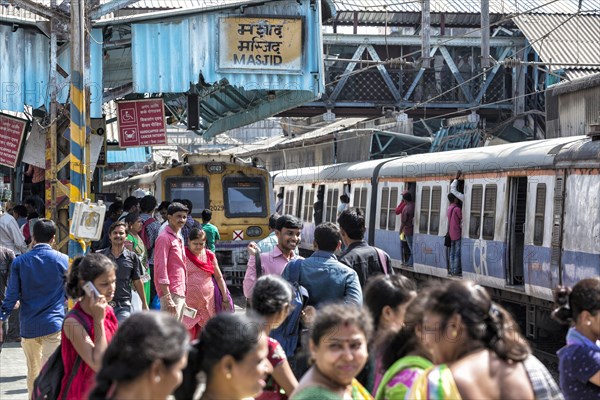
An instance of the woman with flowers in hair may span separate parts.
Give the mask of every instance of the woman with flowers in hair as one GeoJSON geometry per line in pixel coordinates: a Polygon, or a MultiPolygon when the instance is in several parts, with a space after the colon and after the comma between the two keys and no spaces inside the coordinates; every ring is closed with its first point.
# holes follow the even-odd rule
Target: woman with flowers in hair
{"type": "Polygon", "coordinates": [[[427,299],[424,309],[422,328],[422,334],[425,347],[431,349],[434,363],[438,365],[426,371],[415,381],[407,399],[487,399],[491,400],[512,399],[526,400],[543,399],[564,399],[552,377],[543,364],[532,355],[528,344],[518,331],[518,326],[509,313],[499,305],[493,302],[484,288],[471,282],[449,281],[426,292],[427,299]]]}

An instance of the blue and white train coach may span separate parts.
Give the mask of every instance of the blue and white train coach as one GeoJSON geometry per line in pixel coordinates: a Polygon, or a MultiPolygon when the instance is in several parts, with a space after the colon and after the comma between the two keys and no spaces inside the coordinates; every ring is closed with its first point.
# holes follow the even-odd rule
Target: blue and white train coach
{"type": "Polygon", "coordinates": [[[450,183],[458,170],[464,171],[464,194],[461,253],[463,277],[479,283],[491,289],[495,297],[523,307],[528,337],[535,337],[547,320],[553,288],[558,285],[572,285],[580,279],[600,275],[600,141],[584,137],[568,137],[437,153],[424,154],[370,161],[274,172],[275,189],[284,193],[284,212],[296,215],[305,221],[301,249],[312,250],[314,224],[313,205],[318,193],[322,194],[324,204],[323,221],[335,221],[340,194],[349,193],[351,205],[365,210],[368,242],[390,253],[395,268],[418,279],[447,278],[447,258],[444,237],[448,229],[447,208],[450,183]],[[394,212],[404,190],[411,191],[415,200],[414,237],[413,241],[414,267],[409,269],[400,262],[399,218],[394,212]]]}

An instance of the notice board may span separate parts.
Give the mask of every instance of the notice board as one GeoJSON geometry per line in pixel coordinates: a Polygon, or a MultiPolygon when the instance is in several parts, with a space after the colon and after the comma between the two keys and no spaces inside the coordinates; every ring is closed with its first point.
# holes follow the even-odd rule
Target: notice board
{"type": "Polygon", "coordinates": [[[28,121],[23,119],[18,118],[3,114],[0,114],[0,143],[2,144],[0,147],[0,164],[11,168],[15,168],[20,154],[24,137],[27,127],[28,121]]]}
{"type": "Polygon", "coordinates": [[[119,136],[119,145],[121,148],[132,147],[142,147],[156,145],[167,145],[164,106],[163,99],[157,99],[149,99],[125,101],[117,102],[117,116],[119,136]]]}

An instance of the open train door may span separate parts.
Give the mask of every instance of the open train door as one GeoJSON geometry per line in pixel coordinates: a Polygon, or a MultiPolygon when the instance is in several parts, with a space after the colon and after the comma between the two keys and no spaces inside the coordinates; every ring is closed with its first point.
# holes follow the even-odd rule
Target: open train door
{"type": "Polygon", "coordinates": [[[528,183],[526,177],[515,177],[509,179],[508,185],[509,189],[509,208],[507,226],[507,272],[506,276],[508,285],[524,285],[524,255],[525,233],[528,183]]]}

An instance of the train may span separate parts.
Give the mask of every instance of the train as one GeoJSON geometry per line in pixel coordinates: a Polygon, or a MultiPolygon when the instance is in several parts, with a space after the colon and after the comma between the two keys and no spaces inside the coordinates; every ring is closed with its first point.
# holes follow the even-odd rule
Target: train
{"type": "Polygon", "coordinates": [[[456,279],[448,276],[447,266],[448,260],[444,237],[448,230],[447,207],[451,181],[460,170],[464,177],[464,194],[461,251],[463,277],[487,287],[496,299],[512,306],[511,311],[523,317],[525,334],[531,339],[551,335],[556,326],[550,320],[548,312],[552,306],[552,290],[558,285],[572,285],[582,278],[600,276],[600,139],[582,136],[532,141],[436,153],[413,155],[351,163],[276,171],[272,172],[275,192],[284,193],[284,212],[295,215],[304,221],[300,246],[303,251],[312,251],[315,225],[313,206],[318,196],[324,202],[322,220],[335,223],[340,194],[350,194],[350,206],[360,208],[365,211],[368,243],[384,250],[391,256],[393,268],[420,281],[434,279],[456,279]],[[399,234],[399,217],[394,212],[405,189],[411,193],[415,202],[413,249],[414,264],[411,269],[402,264],[399,234]]]}
{"type": "Polygon", "coordinates": [[[221,239],[216,242],[216,254],[218,262],[228,283],[235,286],[241,286],[247,263],[247,243],[265,238],[269,234],[268,225],[268,218],[275,208],[271,175],[265,169],[246,164],[228,156],[194,154],[186,156],[183,165],[151,172],[110,182],[103,182],[102,192],[113,193],[124,199],[132,194],[135,190],[140,189],[155,196],[159,202],[177,199],[189,199],[193,205],[192,216],[201,222],[201,212],[208,207],[212,212],[212,223],[218,227],[221,239]]]}

